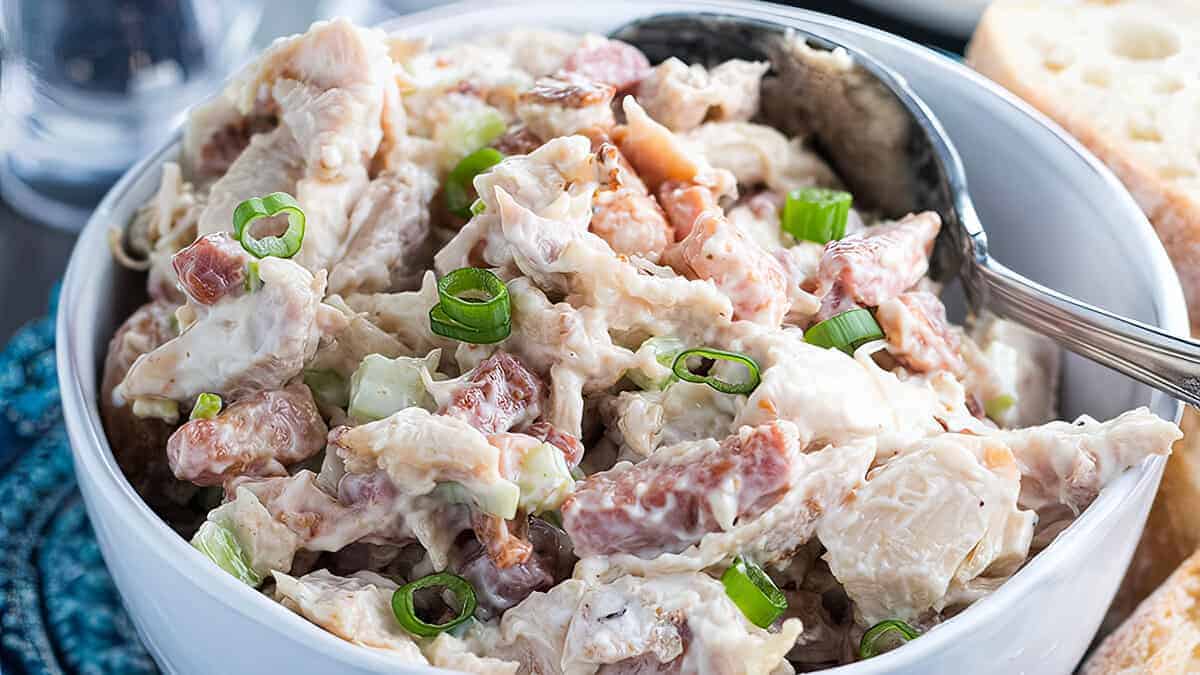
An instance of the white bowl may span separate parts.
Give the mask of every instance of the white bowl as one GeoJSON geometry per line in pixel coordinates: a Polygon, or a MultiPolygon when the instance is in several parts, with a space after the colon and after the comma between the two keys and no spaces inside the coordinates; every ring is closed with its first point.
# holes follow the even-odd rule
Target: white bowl
{"type": "MultiPolygon", "coordinates": [[[[1185,307],[1178,282],[1152,229],[1127,193],[1099,163],[1045,119],[961,65],[894,36],[826,16],[764,4],[611,0],[601,3],[467,3],[399,19],[388,27],[401,33],[433,35],[439,41],[522,24],[538,24],[603,33],[634,17],[662,10],[727,12],[785,21],[858,46],[897,70],[932,107],[962,153],[976,204],[999,260],[1036,280],[1128,316],[1186,335],[1185,307]]],[[[105,559],[140,634],[162,669],[169,673],[236,673],[287,672],[291,675],[434,671],[397,664],[382,653],[357,647],[319,629],[218,570],[167,527],[137,496],[116,465],[100,424],[96,400],[99,370],[109,336],[140,296],[137,281],[114,266],[106,246],[106,228],[124,222],[154,191],[162,162],[177,153],[177,140],[133,168],[106,197],[81,235],[62,290],[58,320],[58,364],[63,403],[79,481],[105,559]]],[[[1120,478],[1052,545],[991,596],[902,649],[837,671],[841,673],[1063,673],[1071,671],[1088,645],[1128,563],[1161,475],[1163,461],[1155,458],[1120,478]]],[[[1181,406],[1167,397],[1075,357],[1066,359],[1063,376],[1063,414],[1105,417],[1144,404],[1163,417],[1177,419],[1181,406]]]]}

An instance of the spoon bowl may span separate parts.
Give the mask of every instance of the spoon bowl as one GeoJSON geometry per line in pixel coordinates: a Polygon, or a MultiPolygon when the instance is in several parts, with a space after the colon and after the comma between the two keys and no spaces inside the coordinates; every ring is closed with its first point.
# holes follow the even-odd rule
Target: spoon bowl
{"type": "Polygon", "coordinates": [[[637,19],[614,30],[609,35],[640,47],[653,63],[674,56],[711,66],[731,58],[769,61],[772,69],[763,84],[763,121],[791,135],[807,134],[854,194],[857,203],[891,218],[926,209],[938,213],[943,223],[930,263],[930,275],[937,281],[961,280],[970,312],[990,312],[1049,336],[1068,349],[1165,392],[1193,406],[1200,406],[1200,343],[1112,313],[1040,285],[1008,269],[989,256],[985,231],[970,198],[962,162],[934,114],[898,75],[866,53],[824,37],[766,20],[712,13],[664,13],[637,19]]]}

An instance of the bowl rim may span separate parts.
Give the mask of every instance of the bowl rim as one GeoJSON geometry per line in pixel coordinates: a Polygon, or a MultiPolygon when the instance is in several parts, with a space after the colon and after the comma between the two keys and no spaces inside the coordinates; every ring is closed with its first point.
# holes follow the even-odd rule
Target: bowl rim
{"type": "MultiPolygon", "coordinates": [[[[143,502],[118,468],[101,425],[96,399],[86,396],[80,372],[91,372],[100,354],[89,354],[94,364],[83,364],[76,318],[71,310],[86,284],[92,283],[104,265],[92,262],[96,250],[106,251],[106,235],[114,210],[127,199],[131,188],[178,150],[182,133],[179,129],[164,144],[125,173],[104,198],[81,233],[70,258],[62,288],[57,319],[57,361],[64,416],[76,465],[109,508],[158,557],[220,604],[277,632],[303,631],[306,642],[347,664],[373,671],[395,670],[397,663],[383,653],[342,640],[231,577],[216,570],[143,502]]],[[[1177,334],[1188,336],[1189,328],[1182,290],[1161,242],[1128,192],[1105,166],[1052,121],[1004,89],[970,69],[909,40],[881,30],[816,12],[758,2],[665,0],[642,4],[627,0],[615,0],[643,15],[664,11],[724,11],[785,22],[802,22],[813,32],[829,27],[851,36],[864,36],[907,52],[926,67],[946,70],[948,75],[967,79],[997,104],[1049,130],[1060,144],[1111,189],[1111,199],[1136,226],[1143,259],[1157,292],[1153,305],[1157,324],[1177,334]]],[[[864,675],[927,662],[956,639],[964,639],[973,625],[1013,607],[1058,571],[1055,564],[1058,552],[1095,537],[1109,515],[1125,507],[1135,494],[1154,489],[1166,458],[1154,457],[1128,472],[1105,491],[1049,548],[1036,556],[994,592],[908,646],[877,658],[825,671],[848,675],[864,675]]],[[[540,6],[552,11],[557,3],[551,0],[530,3],[517,0],[468,0],[400,17],[380,25],[391,34],[428,33],[428,25],[448,18],[508,6],[530,12],[540,6]]],[[[444,673],[448,671],[424,665],[404,664],[412,672],[444,673]]],[[[1156,391],[1151,404],[1159,408],[1168,397],[1156,391]]],[[[1177,421],[1183,405],[1173,401],[1177,421]]],[[[872,46],[862,50],[872,55],[872,46]]]]}

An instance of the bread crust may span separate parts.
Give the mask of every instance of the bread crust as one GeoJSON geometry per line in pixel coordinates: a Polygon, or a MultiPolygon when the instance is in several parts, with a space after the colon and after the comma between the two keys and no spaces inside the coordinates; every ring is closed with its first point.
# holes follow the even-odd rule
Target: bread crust
{"type": "Polygon", "coordinates": [[[1126,675],[1141,674],[1168,675],[1194,673],[1200,662],[1192,659],[1193,651],[1200,647],[1200,551],[1190,557],[1152,594],[1146,599],[1120,628],[1108,636],[1087,660],[1081,670],[1081,675],[1126,675]]]}
{"type": "Polygon", "coordinates": [[[1104,631],[1113,629],[1134,611],[1138,604],[1162,584],[1181,563],[1200,548],[1200,481],[1200,413],[1187,407],[1180,425],[1185,435],[1173,448],[1156,498],[1141,538],[1123,582],[1106,617],[1104,631]]]}

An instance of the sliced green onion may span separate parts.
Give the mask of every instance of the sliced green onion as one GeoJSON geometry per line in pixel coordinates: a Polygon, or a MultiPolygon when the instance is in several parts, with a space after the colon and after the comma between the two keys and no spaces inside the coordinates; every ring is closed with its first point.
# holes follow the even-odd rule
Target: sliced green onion
{"type": "Polygon", "coordinates": [[[753,562],[738,556],[720,578],[727,594],[734,603],[752,623],[761,628],[767,628],[775,622],[788,607],[786,597],[763,570],[753,562]]]}
{"type": "Polygon", "coordinates": [[[406,584],[395,591],[392,598],[392,606],[395,617],[402,627],[408,632],[421,637],[433,637],[465,622],[473,615],[477,604],[475,590],[467,580],[451,573],[443,572],[426,576],[406,584]],[[456,616],[449,621],[439,624],[429,624],[418,617],[414,605],[414,592],[427,588],[443,588],[452,592],[456,598],[459,606],[456,616]]]}
{"type": "Polygon", "coordinates": [[[880,622],[868,629],[864,634],[860,642],[859,654],[861,659],[867,659],[896,648],[918,637],[921,633],[902,620],[891,619],[880,622]]]}
{"type": "Polygon", "coordinates": [[[626,372],[626,376],[636,385],[643,390],[661,390],[674,381],[675,377],[671,370],[675,360],[679,353],[686,349],[686,343],[679,338],[668,336],[655,336],[644,341],[638,348],[639,354],[645,349],[652,354],[656,363],[662,367],[661,371],[657,370],[652,373],[643,368],[632,369],[626,372]]]}
{"type": "Polygon", "coordinates": [[[788,194],[781,214],[781,228],[798,240],[805,240],[823,244],[843,238],[853,197],[847,192],[822,188],[810,187],[793,191],[788,194]]]}
{"type": "Polygon", "coordinates": [[[489,270],[477,268],[460,268],[442,277],[438,282],[439,304],[432,308],[429,314],[432,332],[442,336],[475,344],[491,344],[507,338],[511,331],[511,304],[507,288],[502,280],[489,270]]]}
{"type": "Polygon", "coordinates": [[[445,204],[448,211],[464,218],[470,218],[474,212],[473,200],[476,196],[472,182],[476,176],[486,171],[504,159],[503,154],[493,148],[486,147],[477,150],[463,158],[450,172],[444,187],[445,204]]]}
{"type": "Polygon", "coordinates": [[[885,338],[884,334],[869,310],[858,307],[816,324],[807,330],[804,335],[805,341],[816,346],[839,349],[851,356],[859,346],[868,342],[885,338]]]}
{"type": "Polygon", "coordinates": [[[510,321],[511,311],[508,290],[503,281],[490,270],[469,267],[455,270],[439,279],[437,285],[440,303],[447,315],[453,320],[480,329],[510,321]]]}
{"type": "Polygon", "coordinates": [[[694,348],[680,352],[675,358],[671,369],[675,376],[684,381],[705,384],[720,392],[730,394],[750,394],[759,384],[761,379],[759,366],[755,360],[744,354],[709,348],[694,348]],[[697,357],[719,361],[726,361],[744,365],[747,371],[747,381],[739,383],[728,382],[713,375],[700,375],[692,372],[689,368],[687,362],[690,357],[697,357]]]}
{"type": "Polygon", "coordinates": [[[263,283],[260,276],[258,263],[252,261],[247,264],[244,282],[244,289],[246,293],[252,293],[258,290],[262,287],[263,283]]]}
{"type": "Polygon", "coordinates": [[[432,333],[451,339],[473,344],[492,344],[503,341],[511,334],[511,323],[506,323],[500,326],[485,330],[478,330],[450,319],[440,304],[430,310],[429,316],[432,333]]]}
{"type": "Polygon", "coordinates": [[[477,198],[471,205],[470,210],[472,215],[480,215],[486,211],[486,205],[482,199],[477,198]]]}
{"type": "Polygon", "coordinates": [[[1007,394],[1003,394],[987,400],[984,405],[986,415],[993,420],[997,420],[1012,408],[1016,404],[1016,399],[1011,395],[1007,394]]]}
{"type": "Polygon", "coordinates": [[[349,405],[350,389],[348,381],[336,371],[330,370],[304,370],[303,375],[303,381],[307,385],[318,402],[328,407],[344,408],[349,405]]]}
{"type": "Polygon", "coordinates": [[[505,133],[507,126],[504,115],[494,107],[486,106],[465,109],[442,123],[437,124],[433,132],[434,145],[440,149],[439,160],[442,167],[448,170],[463,158],[481,148],[491,145],[493,141],[505,133]]]}
{"type": "Polygon", "coordinates": [[[205,392],[200,394],[197,398],[189,417],[189,420],[204,419],[212,419],[216,417],[221,410],[223,403],[221,397],[214,393],[205,392]]]}
{"type": "Polygon", "coordinates": [[[251,566],[239,542],[229,529],[213,521],[205,521],[191,540],[191,544],[220,568],[251,587],[258,587],[263,579],[251,566]]]}
{"type": "Polygon", "coordinates": [[[262,197],[250,198],[238,204],[233,213],[234,236],[246,251],[257,258],[272,257],[291,258],[300,250],[305,233],[306,222],[304,212],[295,198],[285,192],[276,192],[262,197]],[[288,220],[288,229],[281,236],[269,236],[258,239],[254,238],[250,231],[252,223],[261,218],[273,216],[285,212],[288,220]]]}

